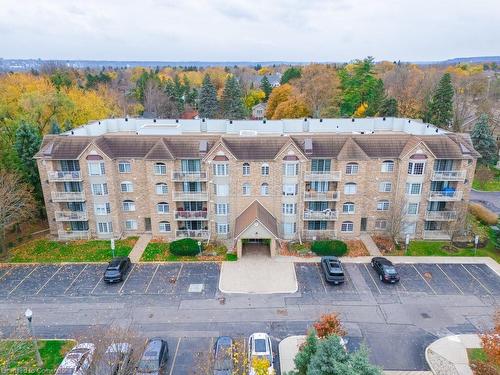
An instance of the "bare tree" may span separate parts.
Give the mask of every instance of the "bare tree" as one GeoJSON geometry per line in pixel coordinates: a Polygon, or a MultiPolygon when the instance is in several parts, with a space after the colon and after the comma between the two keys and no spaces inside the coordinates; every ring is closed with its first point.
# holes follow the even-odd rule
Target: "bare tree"
{"type": "Polygon", "coordinates": [[[146,83],[144,91],[144,110],[154,114],[158,117],[163,118],[173,118],[178,117],[179,114],[176,105],[168,96],[162,89],[159,83],[155,80],[149,79],[146,83]]]}
{"type": "Polygon", "coordinates": [[[395,199],[391,204],[389,208],[387,219],[387,231],[390,236],[396,244],[399,244],[399,241],[402,237],[402,232],[406,224],[405,218],[407,214],[407,200],[403,197],[400,199],[395,199]]]}
{"type": "Polygon", "coordinates": [[[456,220],[448,222],[447,231],[450,237],[450,241],[452,242],[458,237],[463,237],[466,235],[467,219],[467,206],[465,202],[455,202],[454,206],[454,210],[456,213],[456,220]]]}
{"type": "Polygon", "coordinates": [[[453,121],[453,130],[457,132],[463,132],[465,124],[476,118],[476,109],[479,103],[486,99],[486,93],[487,81],[485,77],[480,75],[474,75],[472,76],[454,76],[453,79],[454,93],[453,108],[454,112],[453,121]]]}

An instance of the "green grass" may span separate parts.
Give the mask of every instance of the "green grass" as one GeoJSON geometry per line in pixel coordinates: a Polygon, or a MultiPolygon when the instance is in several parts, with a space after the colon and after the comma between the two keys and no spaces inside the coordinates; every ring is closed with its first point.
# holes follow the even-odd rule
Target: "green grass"
{"type": "Polygon", "coordinates": [[[492,173],[493,172],[495,177],[492,180],[482,184],[478,181],[475,178],[472,185],[473,189],[484,191],[500,191],[500,170],[493,167],[489,167],[492,173]]]}
{"type": "MultiPolygon", "coordinates": [[[[33,262],[47,263],[68,262],[100,262],[109,261],[112,257],[112,253],[109,240],[72,241],[68,242],[61,242],[44,239],[38,239],[19,246],[14,248],[9,251],[8,262],[20,262],[24,263],[33,262]]],[[[137,240],[137,237],[130,237],[126,239],[115,241],[115,256],[128,256],[133,246],[137,240]]]]}
{"type": "Polygon", "coordinates": [[[67,352],[76,344],[71,340],[39,340],[38,344],[43,364],[42,368],[37,368],[34,347],[31,341],[7,341],[0,341],[0,373],[4,374],[2,367],[7,366],[12,370],[4,373],[8,374],[16,374],[20,373],[27,374],[34,374],[38,375],[54,373],[57,368],[62,361],[66,352],[67,352]]]}
{"type": "Polygon", "coordinates": [[[141,261],[167,261],[171,262],[180,261],[199,261],[212,260],[216,261],[221,260],[237,260],[236,254],[227,254],[227,250],[226,246],[210,244],[204,247],[204,252],[198,256],[180,256],[174,255],[169,252],[169,248],[170,244],[167,242],[150,242],[147,246],[141,258],[141,261]],[[207,254],[215,254],[213,255],[205,255],[207,254]]]}
{"type": "Polygon", "coordinates": [[[237,258],[237,254],[231,253],[229,253],[225,255],[225,260],[228,261],[237,261],[238,257],[237,258]]]}
{"type": "Polygon", "coordinates": [[[487,358],[486,354],[482,348],[468,348],[467,351],[469,362],[474,361],[482,362],[486,362],[487,358]]]}

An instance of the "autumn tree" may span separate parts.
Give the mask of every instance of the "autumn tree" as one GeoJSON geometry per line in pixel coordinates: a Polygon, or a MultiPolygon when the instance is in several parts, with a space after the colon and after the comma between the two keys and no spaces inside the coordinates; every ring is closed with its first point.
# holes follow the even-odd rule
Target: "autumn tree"
{"type": "Polygon", "coordinates": [[[424,120],[440,127],[447,128],[451,126],[453,118],[453,100],[454,92],[451,80],[451,75],[448,73],[444,73],[427,104],[427,109],[424,120]]]}
{"type": "Polygon", "coordinates": [[[42,195],[39,174],[36,162],[33,157],[39,150],[42,140],[39,131],[36,127],[26,123],[22,123],[16,131],[14,147],[21,162],[21,170],[25,178],[33,187],[37,197],[41,202],[42,198],[42,195]]]}
{"type": "Polygon", "coordinates": [[[155,117],[166,118],[174,118],[179,117],[180,114],[178,109],[178,105],[166,94],[161,85],[157,80],[150,79],[145,84],[143,95],[143,101],[144,111],[155,117]]]}
{"type": "Polygon", "coordinates": [[[489,120],[487,115],[484,114],[480,116],[478,121],[474,127],[471,133],[471,138],[475,149],[480,153],[482,158],[479,161],[484,164],[494,165],[497,159],[496,144],[491,128],[489,127],[488,120],[489,120]]]}
{"type": "Polygon", "coordinates": [[[296,95],[292,95],[289,99],[284,102],[280,103],[276,108],[272,117],[273,120],[283,119],[287,119],[302,118],[310,116],[311,112],[307,104],[303,98],[296,95]]]}
{"type": "Polygon", "coordinates": [[[379,116],[390,117],[397,117],[398,115],[398,103],[396,99],[392,97],[388,98],[385,98],[381,104],[379,111],[379,116]]]}
{"type": "Polygon", "coordinates": [[[265,92],[259,89],[258,90],[252,89],[253,90],[249,90],[245,97],[244,101],[245,103],[245,107],[249,110],[251,110],[254,105],[261,103],[265,98],[265,92]]]}
{"type": "Polygon", "coordinates": [[[284,72],[280,80],[280,84],[282,85],[286,83],[289,83],[291,80],[296,79],[301,77],[301,71],[300,67],[290,67],[284,72]]]}
{"type": "Polygon", "coordinates": [[[229,76],[226,81],[221,101],[221,110],[224,117],[228,119],[244,119],[246,111],[243,102],[242,93],[239,84],[237,80],[234,76],[229,76]]]}
{"type": "Polygon", "coordinates": [[[293,88],[290,84],[284,84],[273,89],[269,98],[266,109],[266,117],[270,119],[273,118],[275,112],[278,105],[286,101],[292,96],[293,88]]]}
{"type": "Polygon", "coordinates": [[[209,75],[205,74],[200,92],[199,99],[199,114],[201,118],[216,118],[218,111],[218,105],[217,94],[216,89],[209,75]]]}
{"type": "Polygon", "coordinates": [[[452,79],[454,91],[453,110],[453,131],[457,132],[461,132],[465,131],[464,126],[475,118],[478,107],[483,106],[488,100],[487,95],[487,78],[480,74],[459,69],[452,72],[452,79]]]}
{"type": "Polygon", "coordinates": [[[495,325],[493,329],[489,332],[480,335],[482,347],[486,355],[487,359],[487,364],[493,368],[496,367],[497,369],[500,368],[500,314],[498,311],[495,316],[495,325]]]}
{"type": "Polygon", "coordinates": [[[321,316],[319,320],[314,323],[313,326],[316,331],[318,338],[324,338],[331,335],[336,335],[343,338],[347,333],[344,328],[340,320],[338,313],[332,313],[326,314],[321,316]]]}
{"type": "Polygon", "coordinates": [[[493,180],[495,176],[494,174],[489,167],[482,165],[478,165],[478,167],[475,172],[474,176],[474,180],[478,182],[481,189],[484,189],[487,182],[493,181],[493,180]]]}
{"type": "Polygon", "coordinates": [[[264,101],[268,101],[270,95],[273,89],[271,84],[270,83],[268,78],[266,77],[268,76],[264,76],[261,81],[260,87],[265,94],[265,96],[264,101]]]}

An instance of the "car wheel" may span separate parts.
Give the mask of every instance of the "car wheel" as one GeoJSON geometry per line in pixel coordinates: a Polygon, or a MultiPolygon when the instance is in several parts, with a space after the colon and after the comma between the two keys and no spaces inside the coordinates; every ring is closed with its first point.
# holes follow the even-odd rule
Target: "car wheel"
{"type": "Polygon", "coordinates": [[[382,275],[379,275],[380,282],[381,281],[383,281],[383,279],[382,275]]]}

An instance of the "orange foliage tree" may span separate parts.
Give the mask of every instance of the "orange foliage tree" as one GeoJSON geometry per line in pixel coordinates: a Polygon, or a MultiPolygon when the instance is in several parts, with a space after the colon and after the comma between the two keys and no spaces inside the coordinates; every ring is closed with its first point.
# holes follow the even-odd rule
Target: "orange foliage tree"
{"type": "Polygon", "coordinates": [[[324,338],[328,336],[335,335],[341,337],[345,336],[347,333],[344,328],[340,320],[338,313],[334,312],[329,314],[322,315],[320,319],[312,325],[316,330],[318,338],[324,338]]]}

